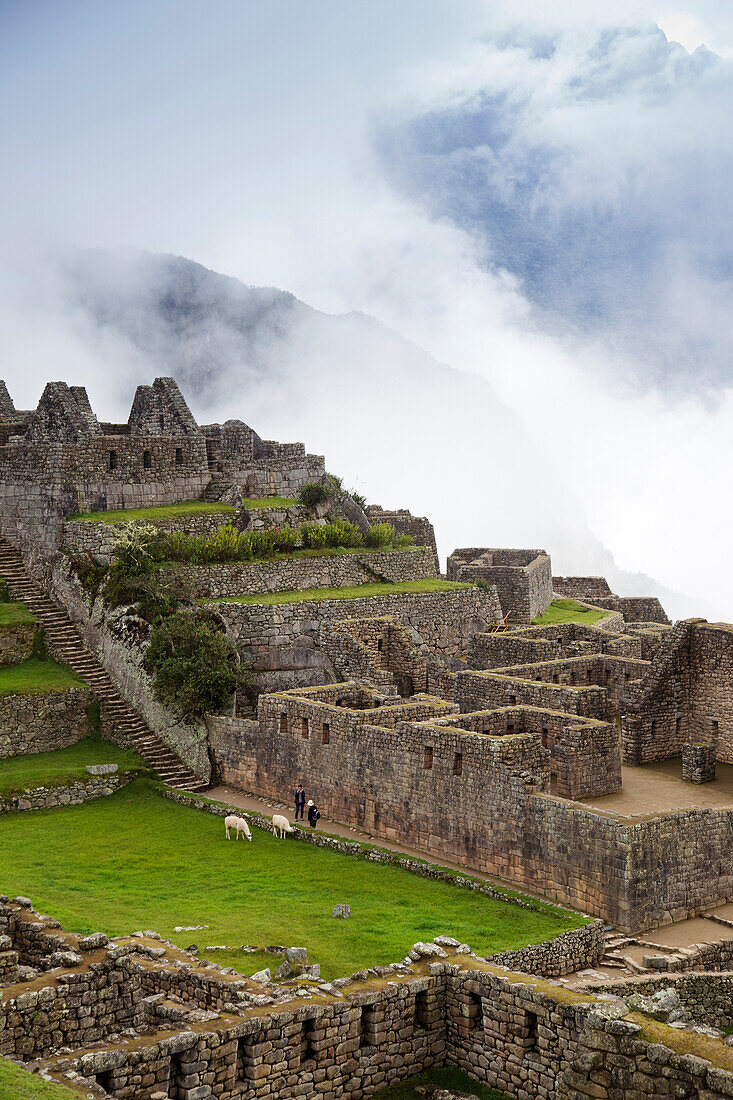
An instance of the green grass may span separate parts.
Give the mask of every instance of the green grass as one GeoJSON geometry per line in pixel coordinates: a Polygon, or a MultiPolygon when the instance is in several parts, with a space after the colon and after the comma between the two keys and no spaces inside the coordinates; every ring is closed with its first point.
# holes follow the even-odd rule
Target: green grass
{"type": "Polygon", "coordinates": [[[0,668],[0,696],[11,694],[35,694],[68,690],[89,687],[70,667],[48,660],[42,660],[38,658],[30,658],[18,664],[0,668]]]}
{"type": "Polygon", "coordinates": [[[0,760],[0,796],[44,786],[62,786],[88,776],[85,770],[86,765],[117,763],[121,772],[148,768],[145,762],[134,750],[123,750],[108,742],[87,738],[67,748],[50,752],[17,756],[0,760]]]}
{"type": "Polygon", "coordinates": [[[532,620],[532,625],[549,625],[574,622],[589,625],[607,616],[609,612],[605,610],[597,610],[572,599],[555,599],[543,613],[532,620]]]}
{"type": "Polygon", "coordinates": [[[0,627],[20,625],[32,625],[36,623],[36,617],[25,604],[18,602],[0,602],[0,627]]]}
{"type": "Polygon", "coordinates": [[[121,509],[97,512],[79,513],[71,516],[70,520],[79,520],[112,524],[123,522],[136,522],[204,514],[232,514],[237,510],[233,507],[225,504],[195,501],[180,504],[133,509],[121,509]]]}
{"type": "MultiPolygon", "coordinates": [[[[443,933],[453,934],[485,954],[544,940],[585,923],[581,915],[521,908],[484,895],[290,839],[280,840],[254,827],[252,843],[225,840],[223,819],[161,798],[156,784],[145,778],[136,780],[111,797],[68,808],[0,817],[0,892],[30,896],[39,911],[53,914],[66,930],[85,933],[100,929],[113,936],[151,927],[183,948],[196,941],[204,955],[206,945],[279,944],[308,947],[310,961],[320,963],[327,979],[365,967],[399,960],[413,943],[443,933]],[[353,917],[342,922],[330,917],[334,904],[349,902],[353,917]],[[173,933],[174,925],[210,925],[205,931],[173,933]]],[[[213,955],[220,964],[243,966],[245,974],[257,969],[252,959],[238,951],[213,955]]]]}
{"type": "Polygon", "coordinates": [[[201,600],[200,603],[235,603],[265,605],[277,605],[329,599],[354,599],[364,597],[410,593],[425,593],[450,591],[473,588],[472,584],[444,581],[437,578],[427,578],[420,580],[395,583],[369,583],[356,586],[348,586],[328,588],[317,588],[243,596],[235,596],[201,600]]]}
{"type": "MultiPolygon", "coordinates": [[[[74,521],[78,520],[111,524],[126,522],[140,522],[206,514],[216,514],[231,515],[237,511],[236,507],[216,502],[193,501],[174,505],[168,505],[134,509],[121,509],[98,512],[78,513],[68,518],[74,521]]],[[[270,497],[245,499],[244,504],[249,509],[285,509],[298,503],[296,499],[277,496],[270,497]]]]}
{"type": "Polygon", "coordinates": [[[469,1094],[483,1100],[508,1100],[506,1095],[475,1080],[462,1071],[454,1067],[445,1066],[426,1071],[379,1091],[373,1095],[373,1100],[424,1100],[422,1094],[417,1091],[416,1086],[432,1085],[445,1089],[469,1094]]]}
{"type": "Polygon", "coordinates": [[[4,1058],[0,1057],[0,1097],[4,1100],[75,1100],[79,1100],[81,1094],[78,1090],[47,1082],[38,1075],[29,1072],[4,1058]]]}

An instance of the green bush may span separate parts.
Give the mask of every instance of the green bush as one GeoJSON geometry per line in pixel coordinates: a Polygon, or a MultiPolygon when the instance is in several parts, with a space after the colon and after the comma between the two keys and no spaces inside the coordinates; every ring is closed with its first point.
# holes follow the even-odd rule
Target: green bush
{"type": "Polygon", "coordinates": [[[409,541],[400,543],[405,546],[412,544],[412,539],[408,536],[398,536],[398,535],[393,525],[384,522],[372,525],[364,534],[364,544],[369,547],[374,548],[380,548],[395,545],[397,539],[406,539],[409,541]]]}
{"type": "Polygon", "coordinates": [[[330,499],[333,494],[333,490],[319,483],[308,483],[301,488],[298,497],[298,503],[310,510],[314,509],[318,505],[330,499]]]}
{"type": "Polygon", "coordinates": [[[0,580],[0,603],[7,603],[11,601],[10,592],[8,583],[4,580],[0,580]]]}
{"type": "Polygon", "coordinates": [[[237,649],[212,613],[203,609],[195,611],[179,611],[157,624],[153,630],[144,663],[152,676],[155,695],[162,704],[189,717],[198,718],[209,712],[218,712],[226,706],[237,688],[244,686],[249,670],[241,666],[237,649]]]}
{"type": "Polygon", "coordinates": [[[70,555],[70,563],[72,568],[85,590],[95,599],[107,573],[107,565],[97,560],[88,550],[82,553],[70,555]]]}

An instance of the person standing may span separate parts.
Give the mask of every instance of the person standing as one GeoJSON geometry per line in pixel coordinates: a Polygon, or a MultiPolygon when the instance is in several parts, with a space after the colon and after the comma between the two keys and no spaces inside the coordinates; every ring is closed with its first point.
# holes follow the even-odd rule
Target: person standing
{"type": "Polygon", "coordinates": [[[321,817],[317,807],[312,800],[309,800],[308,805],[308,821],[311,828],[316,828],[317,821],[321,817]]]}
{"type": "Polygon", "coordinates": [[[305,792],[301,783],[296,789],[294,797],[295,805],[295,819],[297,822],[299,815],[302,820],[304,814],[305,800],[305,792]]]}

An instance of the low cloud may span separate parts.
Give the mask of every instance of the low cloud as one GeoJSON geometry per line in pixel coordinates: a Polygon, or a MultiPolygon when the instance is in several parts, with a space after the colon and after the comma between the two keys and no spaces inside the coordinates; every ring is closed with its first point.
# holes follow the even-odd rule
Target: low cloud
{"type": "Polygon", "coordinates": [[[393,186],[435,218],[447,220],[475,240],[482,268],[511,274],[532,308],[535,326],[562,341],[572,337],[604,342],[607,359],[625,373],[625,384],[706,390],[732,378],[733,194],[729,186],[733,165],[729,133],[733,96],[733,63],[701,46],[691,54],[652,24],[535,32],[504,30],[474,48],[463,65],[437,74],[396,114],[383,115],[374,132],[382,168],[393,186]]]}

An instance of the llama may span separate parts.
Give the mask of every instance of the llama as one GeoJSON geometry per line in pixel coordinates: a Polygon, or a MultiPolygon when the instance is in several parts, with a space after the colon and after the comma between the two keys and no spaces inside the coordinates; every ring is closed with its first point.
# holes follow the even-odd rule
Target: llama
{"type": "Polygon", "coordinates": [[[274,834],[279,837],[284,838],[287,833],[293,833],[294,829],[286,817],[279,815],[273,815],[272,822],[274,834]]]}
{"type": "Polygon", "coordinates": [[[240,834],[243,834],[251,843],[251,834],[246,820],[242,817],[234,815],[230,815],[225,818],[224,825],[225,823],[226,840],[230,839],[230,828],[236,829],[236,840],[240,839],[240,834]]]}

